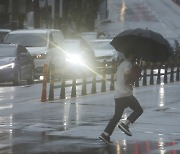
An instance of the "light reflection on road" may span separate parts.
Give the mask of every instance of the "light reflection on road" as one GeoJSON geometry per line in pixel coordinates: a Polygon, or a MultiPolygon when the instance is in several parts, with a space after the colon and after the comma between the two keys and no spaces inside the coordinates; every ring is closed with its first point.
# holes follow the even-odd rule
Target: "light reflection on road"
{"type": "Polygon", "coordinates": [[[164,145],[165,147],[164,143],[164,139],[160,137],[159,140],[158,146],[160,151],[160,154],[164,154],[166,151],[164,145]]]}
{"type": "MultiPolygon", "coordinates": [[[[12,112],[8,114],[6,111],[13,110],[13,104],[15,88],[13,87],[3,87],[1,88],[0,89],[0,102],[1,100],[0,107],[0,113],[1,111],[2,115],[0,115],[0,140],[1,138],[1,133],[3,137],[3,140],[7,141],[5,143],[3,142],[0,146],[2,147],[6,147],[8,144],[11,147],[12,147],[13,129],[13,114],[12,112]]],[[[11,148],[8,151],[9,152],[11,153],[11,148]]]]}
{"type": "MultiPolygon", "coordinates": [[[[75,125],[79,125],[82,121],[81,120],[81,105],[79,105],[79,103],[75,101],[75,104],[74,101],[70,100],[71,101],[65,102],[64,107],[64,113],[63,120],[64,130],[66,130],[70,127],[75,124],[75,125]]],[[[74,99],[76,99],[75,97],[74,99]]]]}
{"type": "Polygon", "coordinates": [[[10,109],[14,106],[11,104],[10,105],[6,105],[0,106],[0,110],[9,109],[10,109]]]}
{"type": "Polygon", "coordinates": [[[122,0],[122,4],[120,10],[120,22],[123,23],[124,23],[125,17],[124,19],[126,9],[127,7],[126,8],[126,4],[125,0],[122,0]]]}
{"type": "Polygon", "coordinates": [[[70,124],[68,124],[69,120],[70,106],[70,103],[66,103],[65,101],[64,107],[64,111],[63,122],[64,130],[67,130],[67,126],[70,124]]]}
{"type": "Polygon", "coordinates": [[[170,142],[166,142],[165,143],[164,138],[160,137],[159,140],[155,141],[142,141],[138,142],[134,141],[130,142],[126,140],[123,140],[119,142],[113,143],[113,144],[108,146],[104,146],[100,151],[101,154],[128,154],[126,153],[132,154],[130,153],[137,154],[151,154],[149,153],[164,154],[166,153],[171,154],[178,154],[179,152],[179,150],[167,150],[168,147],[174,146],[178,143],[175,141],[170,142]]]}
{"type": "Polygon", "coordinates": [[[158,102],[160,103],[158,104],[160,108],[161,106],[161,108],[165,106],[165,97],[164,84],[162,84],[161,86],[160,84],[159,93],[159,98],[158,96],[159,100],[158,102]]]}

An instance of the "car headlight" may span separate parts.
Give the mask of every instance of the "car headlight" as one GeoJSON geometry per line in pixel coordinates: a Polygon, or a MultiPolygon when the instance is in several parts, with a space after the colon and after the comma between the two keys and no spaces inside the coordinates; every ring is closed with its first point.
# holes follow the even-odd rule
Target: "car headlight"
{"type": "Polygon", "coordinates": [[[79,55],[69,55],[66,57],[66,61],[73,64],[83,64],[83,61],[81,56],[79,55]]]}
{"type": "Polygon", "coordinates": [[[46,59],[47,55],[47,53],[40,53],[42,54],[37,54],[35,58],[38,59],[46,59]]]}
{"type": "Polygon", "coordinates": [[[12,68],[12,70],[15,66],[15,63],[12,63],[8,64],[0,66],[0,69],[12,68]]]}

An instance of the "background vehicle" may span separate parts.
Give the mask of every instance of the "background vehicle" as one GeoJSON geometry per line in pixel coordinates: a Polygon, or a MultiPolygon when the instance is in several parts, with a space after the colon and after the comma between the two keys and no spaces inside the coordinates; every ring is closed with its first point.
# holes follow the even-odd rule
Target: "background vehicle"
{"type": "Polygon", "coordinates": [[[119,52],[115,50],[115,48],[109,43],[113,40],[111,39],[95,39],[97,40],[92,40],[88,41],[89,44],[93,50],[95,54],[96,60],[102,62],[105,60],[110,61],[112,61],[112,59],[118,60],[119,58],[119,60],[124,58],[123,54],[122,54],[119,52]]]}
{"type": "MultiPolygon", "coordinates": [[[[88,41],[89,44],[93,50],[95,54],[96,60],[97,68],[101,73],[102,69],[102,63],[105,59],[107,63],[110,62],[112,62],[113,59],[117,61],[118,60],[122,61],[120,60],[124,59],[124,54],[115,50],[115,48],[109,43],[113,40],[111,39],[94,39],[96,40],[92,40],[88,41]]],[[[112,70],[110,67],[108,70],[108,65],[106,65],[106,71],[110,70],[109,71],[111,72],[112,70]]]]}
{"type": "Polygon", "coordinates": [[[180,45],[178,41],[174,38],[166,38],[169,43],[171,46],[172,58],[171,56],[172,60],[175,60],[179,58],[180,60],[180,45]]]}
{"type": "Polygon", "coordinates": [[[97,39],[98,34],[96,33],[98,32],[84,32],[80,34],[80,37],[83,39],[88,41],[91,40],[97,39]]]}
{"type": "Polygon", "coordinates": [[[0,29],[0,43],[3,43],[6,36],[11,30],[9,29],[0,29]]]}
{"type": "Polygon", "coordinates": [[[48,67],[52,60],[53,62],[53,56],[52,58],[54,52],[60,52],[60,48],[62,48],[64,40],[64,37],[61,31],[56,29],[26,29],[22,30],[19,30],[11,31],[7,36],[5,39],[4,43],[11,43],[20,44],[26,47],[30,54],[34,57],[35,67],[35,78],[40,78],[38,77],[43,76],[43,68],[44,64],[48,64],[48,67]]]}
{"type": "MultiPolygon", "coordinates": [[[[56,57],[53,62],[54,62],[55,67],[59,69],[59,73],[60,73],[60,70],[64,69],[66,66],[66,74],[72,75],[72,73],[76,72],[77,75],[82,75],[82,73],[83,71],[87,73],[92,72],[90,71],[95,70],[95,55],[93,51],[89,45],[84,41],[81,39],[66,39],[64,43],[63,54],[55,56],[53,57],[56,57]]],[[[57,73],[58,71],[58,70],[56,71],[57,73]]]]}
{"type": "Polygon", "coordinates": [[[32,84],[34,81],[34,63],[33,58],[29,53],[25,47],[21,45],[13,44],[9,45],[5,44],[0,44],[0,82],[13,82],[14,85],[18,85],[21,81],[22,80],[26,80],[28,84],[32,84]]]}

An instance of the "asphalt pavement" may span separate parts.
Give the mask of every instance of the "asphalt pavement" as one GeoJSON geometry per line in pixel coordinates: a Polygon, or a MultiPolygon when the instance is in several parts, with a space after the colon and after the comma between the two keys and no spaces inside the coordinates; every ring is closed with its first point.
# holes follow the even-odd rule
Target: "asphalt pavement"
{"type": "Polygon", "coordinates": [[[97,30],[98,32],[102,32],[107,35],[110,36],[115,36],[121,32],[127,29],[143,28],[147,28],[160,33],[165,37],[172,38],[176,38],[180,36],[180,30],[179,21],[180,11],[179,6],[172,1],[170,0],[117,0],[108,0],[108,19],[97,22],[97,30]]]}
{"type": "MultiPolygon", "coordinates": [[[[71,98],[63,100],[58,99],[52,102],[42,102],[39,100],[32,100],[16,103],[11,106],[5,106],[0,113],[0,153],[4,154],[9,153],[18,154],[37,153],[35,154],[46,153],[62,153],[93,154],[129,154],[133,153],[138,154],[176,154],[180,153],[180,110],[180,98],[179,94],[180,88],[180,82],[175,82],[171,83],[158,85],[145,86],[134,88],[134,94],[142,105],[144,112],[141,116],[130,128],[133,135],[132,137],[127,136],[116,127],[112,136],[111,135],[112,144],[108,145],[98,139],[99,136],[114,113],[114,107],[113,92],[107,92],[84,96],[76,98],[71,98]]],[[[124,112],[123,119],[132,111],[128,109],[124,112]]]]}

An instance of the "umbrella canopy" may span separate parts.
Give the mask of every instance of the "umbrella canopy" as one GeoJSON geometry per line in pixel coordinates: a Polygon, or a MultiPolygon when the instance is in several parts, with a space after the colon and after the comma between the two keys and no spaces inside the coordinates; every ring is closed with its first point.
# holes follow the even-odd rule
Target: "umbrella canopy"
{"type": "Polygon", "coordinates": [[[136,58],[141,59],[145,61],[154,62],[162,62],[167,61],[171,54],[170,53],[170,45],[166,39],[160,34],[151,30],[150,30],[138,28],[136,29],[134,29],[126,30],[122,32],[113,38],[113,39],[110,43],[116,50],[121,52],[125,53],[130,51],[135,52],[136,58]]]}

